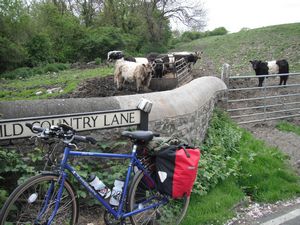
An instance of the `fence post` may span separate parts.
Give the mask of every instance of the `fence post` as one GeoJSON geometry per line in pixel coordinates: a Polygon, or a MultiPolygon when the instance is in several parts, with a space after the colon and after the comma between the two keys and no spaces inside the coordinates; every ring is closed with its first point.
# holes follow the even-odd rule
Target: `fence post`
{"type": "Polygon", "coordinates": [[[222,67],[221,76],[221,78],[228,87],[229,84],[230,68],[230,65],[226,63],[224,63],[222,67]]]}
{"type": "Polygon", "coordinates": [[[267,85],[267,76],[265,76],[264,80],[263,84],[264,82],[264,109],[263,107],[264,111],[264,120],[262,121],[266,122],[266,106],[267,102],[266,104],[267,87],[266,89],[267,85]]]}
{"type": "Polygon", "coordinates": [[[226,84],[227,88],[226,92],[225,93],[226,109],[227,111],[228,109],[228,105],[229,93],[228,88],[229,90],[229,80],[230,72],[229,74],[230,69],[230,65],[226,63],[224,63],[222,67],[221,76],[221,81],[222,79],[225,84],[226,84]]]}

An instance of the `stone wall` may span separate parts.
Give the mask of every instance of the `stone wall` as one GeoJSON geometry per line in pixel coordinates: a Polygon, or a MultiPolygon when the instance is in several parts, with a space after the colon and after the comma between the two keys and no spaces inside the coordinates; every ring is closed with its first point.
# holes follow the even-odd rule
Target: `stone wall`
{"type": "MultiPolygon", "coordinates": [[[[164,136],[169,136],[175,134],[185,138],[191,143],[200,143],[204,138],[212,112],[217,102],[225,92],[227,88],[223,81],[215,77],[210,76],[196,79],[181,87],[169,91],[157,92],[145,94],[141,94],[103,98],[71,99],[60,99],[42,100],[26,101],[0,102],[0,109],[1,119],[21,118],[39,116],[56,115],[70,113],[77,113],[112,110],[135,109],[142,97],[149,100],[154,104],[149,115],[149,129],[160,133],[164,136]]],[[[119,138],[120,131],[129,128],[115,128],[115,129],[84,132],[84,135],[90,135],[94,137],[98,140],[110,141],[119,138]]],[[[2,143],[8,144],[7,140],[2,143]]]]}

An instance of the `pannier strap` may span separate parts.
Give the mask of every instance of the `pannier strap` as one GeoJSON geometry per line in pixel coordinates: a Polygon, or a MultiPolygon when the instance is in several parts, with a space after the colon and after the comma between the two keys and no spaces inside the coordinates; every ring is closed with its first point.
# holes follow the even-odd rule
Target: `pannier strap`
{"type": "Polygon", "coordinates": [[[188,145],[185,144],[181,144],[177,146],[177,150],[182,149],[183,149],[187,157],[190,158],[190,154],[189,153],[186,149],[186,147],[193,148],[195,147],[186,146],[188,145]]]}

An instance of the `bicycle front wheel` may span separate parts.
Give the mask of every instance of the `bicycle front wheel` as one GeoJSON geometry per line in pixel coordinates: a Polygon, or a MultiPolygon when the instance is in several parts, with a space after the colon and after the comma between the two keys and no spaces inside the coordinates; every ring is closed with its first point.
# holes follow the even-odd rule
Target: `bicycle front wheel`
{"type": "MultiPolygon", "coordinates": [[[[52,174],[41,174],[31,178],[21,185],[17,187],[4,204],[0,214],[0,225],[11,224],[46,224],[54,209],[59,187],[59,176],[52,174]]],[[[78,216],[78,205],[74,191],[71,185],[66,181],[65,181],[60,203],[58,210],[53,220],[52,224],[76,224],[78,216]]]]}
{"type": "MultiPolygon", "coordinates": [[[[173,199],[169,198],[169,201],[165,204],[161,204],[156,207],[132,216],[130,217],[132,225],[176,225],[180,224],[186,213],[189,204],[190,196],[185,196],[184,198],[178,199],[173,199]]],[[[133,180],[129,191],[128,200],[128,210],[133,211],[137,209],[141,209],[153,204],[157,203],[165,197],[159,193],[156,189],[147,184],[147,178],[145,178],[143,173],[141,172],[136,174],[133,180]]]]}

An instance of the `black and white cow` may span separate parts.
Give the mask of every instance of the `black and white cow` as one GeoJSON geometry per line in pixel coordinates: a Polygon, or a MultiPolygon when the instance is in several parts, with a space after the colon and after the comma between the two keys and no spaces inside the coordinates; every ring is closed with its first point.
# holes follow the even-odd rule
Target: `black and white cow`
{"type": "Polygon", "coordinates": [[[158,78],[162,78],[166,73],[171,72],[175,72],[175,67],[174,62],[175,64],[175,59],[174,55],[170,54],[163,54],[152,52],[153,53],[149,53],[146,57],[151,64],[152,61],[154,70],[154,76],[152,77],[158,78]]]}
{"type": "Polygon", "coordinates": [[[107,61],[110,62],[118,60],[123,58],[125,61],[129,61],[143,64],[147,64],[148,63],[148,59],[143,57],[139,57],[125,56],[123,52],[121,51],[116,50],[112,51],[109,51],[107,54],[107,61]]]}
{"type": "MultiPolygon", "coordinates": [[[[259,77],[258,78],[259,82],[258,86],[261,88],[265,77],[260,75],[279,74],[285,74],[289,73],[289,65],[287,61],[288,60],[282,59],[284,60],[270,61],[266,61],[256,60],[250,61],[254,70],[257,76],[261,76],[259,77]]],[[[281,75],[280,77],[280,81],[279,85],[286,85],[286,83],[288,79],[288,75],[281,75]]]]}
{"type": "Polygon", "coordinates": [[[175,61],[180,60],[178,59],[184,58],[187,63],[190,63],[195,64],[199,58],[200,60],[201,58],[202,52],[198,51],[194,52],[175,52],[171,53],[174,55],[175,59],[175,61]]]}
{"type": "Polygon", "coordinates": [[[115,50],[113,51],[109,51],[107,54],[107,61],[110,62],[120,59],[124,57],[124,55],[122,51],[115,50]]]}

